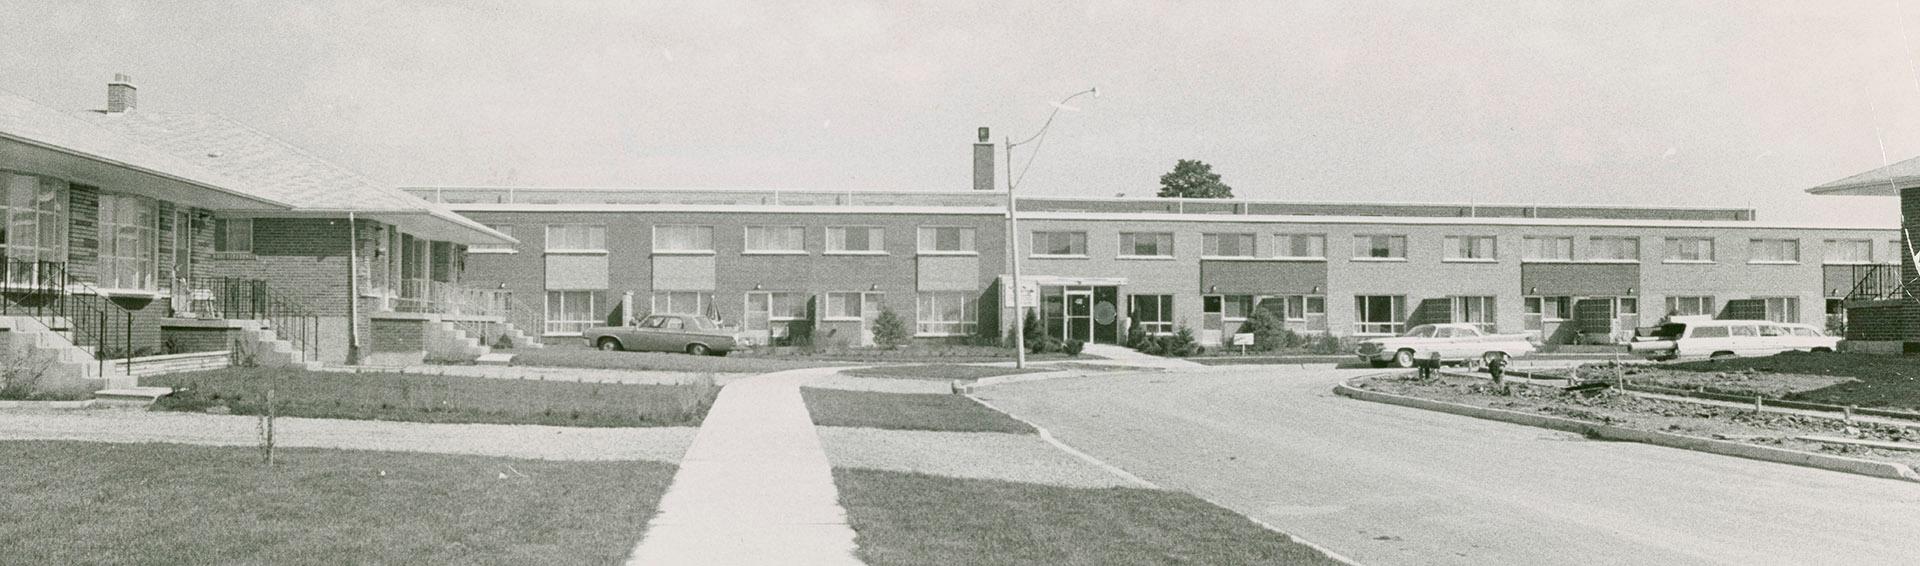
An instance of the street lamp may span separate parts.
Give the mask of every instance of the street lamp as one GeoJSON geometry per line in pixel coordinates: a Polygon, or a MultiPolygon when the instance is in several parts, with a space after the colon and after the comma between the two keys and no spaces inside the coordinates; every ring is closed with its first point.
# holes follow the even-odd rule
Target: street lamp
{"type": "Polygon", "coordinates": [[[1016,349],[1016,368],[1026,368],[1026,348],[1024,340],[1024,313],[1021,306],[1020,259],[1018,252],[1018,233],[1014,190],[1031,165],[1048,129],[1059,112],[1064,109],[1078,110],[1066,104],[1078,96],[1091,94],[1098,99],[1098,91],[1095,87],[1072,94],[1053,105],[1054,109],[1040,129],[1032,136],[1019,142],[1012,142],[1010,138],[1003,138],[1005,142],[1007,186],[1007,252],[1011,262],[1010,282],[1013,298],[1014,337],[1016,349]],[[1013,174],[1013,147],[1034,143],[1034,148],[1018,179],[1013,174]]]}

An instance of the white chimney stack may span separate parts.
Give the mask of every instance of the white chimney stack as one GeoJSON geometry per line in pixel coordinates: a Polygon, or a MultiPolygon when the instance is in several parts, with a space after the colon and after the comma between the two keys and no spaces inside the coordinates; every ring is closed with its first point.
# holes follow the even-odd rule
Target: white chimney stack
{"type": "Polygon", "coordinates": [[[108,98],[106,112],[115,113],[130,111],[136,107],[137,89],[131,82],[131,77],[125,74],[116,73],[108,86],[108,98]]]}

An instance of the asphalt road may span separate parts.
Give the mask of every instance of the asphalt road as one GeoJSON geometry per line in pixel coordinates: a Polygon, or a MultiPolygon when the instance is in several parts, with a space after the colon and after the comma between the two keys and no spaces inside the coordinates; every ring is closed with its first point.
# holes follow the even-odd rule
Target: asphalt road
{"type": "Polygon", "coordinates": [[[1629,443],[1592,441],[1571,434],[1349,399],[1330,393],[1336,381],[1377,370],[1290,371],[1241,366],[1191,373],[1082,378],[991,387],[978,397],[1048,429],[1063,442],[1167,488],[1188,491],[1367,564],[1920,564],[1920,484],[1629,443]]]}

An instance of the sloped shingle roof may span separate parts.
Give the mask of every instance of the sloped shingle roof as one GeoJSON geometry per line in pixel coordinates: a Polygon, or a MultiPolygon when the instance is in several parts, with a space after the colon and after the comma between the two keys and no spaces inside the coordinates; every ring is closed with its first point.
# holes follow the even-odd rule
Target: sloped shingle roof
{"type": "Polygon", "coordinates": [[[1834,195],[1891,196],[1898,196],[1898,189],[1920,186],[1920,156],[1881,167],[1808,189],[1808,193],[1834,195]]]}

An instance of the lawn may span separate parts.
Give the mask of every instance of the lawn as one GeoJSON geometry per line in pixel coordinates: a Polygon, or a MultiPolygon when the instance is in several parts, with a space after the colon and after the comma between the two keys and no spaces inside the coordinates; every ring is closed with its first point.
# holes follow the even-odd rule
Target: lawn
{"type": "Polygon", "coordinates": [[[821,426],[862,427],[886,429],[962,432],[989,432],[1032,434],[1036,432],[1031,426],[985,406],[967,396],[946,394],[906,394],[815,388],[802,388],[802,393],[814,424],[821,426]]]}
{"type": "Polygon", "coordinates": [[[561,367],[646,371],[741,373],[757,374],[803,368],[835,365],[832,361],[755,357],[736,354],[724,357],[652,352],[603,351],[580,347],[556,346],[516,352],[512,364],[518,366],[561,367]]]}
{"type": "Polygon", "coordinates": [[[25,564],[619,564],[637,543],[675,471],[672,465],[647,462],[562,462],[488,457],[319,449],[276,450],[276,466],[264,468],[252,448],[44,441],[0,442],[0,535],[0,561],[25,564]]]}
{"type": "Polygon", "coordinates": [[[1864,354],[1788,352],[1767,357],[1746,358],[1666,364],[1659,367],[1686,371],[1726,373],[1753,370],[1759,372],[1851,377],[1858,380],[1791,394],[1785,399],[1840,405],[1920,410],[1920,358],[1864,354]]]}
{"type": "Polygon", "coordinates": [[[698,426],[720,390],[709,378],[676,385],[589,383],[407,374],[319,372],[286,368],[230,368],[219,370],[145,377],[140,380],[142,386],[176,387],[182,390],[155,403],[155,410],[264,414],[267,385],[273,384],[278,416],[446,423],[478,423],[605,427],[698,426]]]}
{"type": "Polygon", "coordinates": [[[844,371],[845,376],[933,380],[973,380],[988,377],[1053,371],[1049,368],[1021,368],[948,364],[927,364],[925,365],[901,365],[860,368],[844,371]]]}
{"type": "Polygon", "coordinates": [[[988,480],[961,479],[910,473],[841,468],[834,471],[841,502],[856,533],[859,557],[872,566],[939,564],[999,565],[1032,564],[1071,565],[1196,564],[1341,564],[1316,550],[1267,529],[1238,514],[1180,492],[1125,488],[1086,489],[988,480]]]}
{"type": "Polygon", "coordinates": [[[1255,354],[1245,355],[1231,354],[1233,355],[1214,355],[1184,358],[1189,361],[1200,364],[1213,366],[1230,365],[1266,365],[1289,364],[1320,364],[1329,363],[1356,366],[1361,364],[1354,355],[1287,355],[1283,356],[1255,354]]]}

